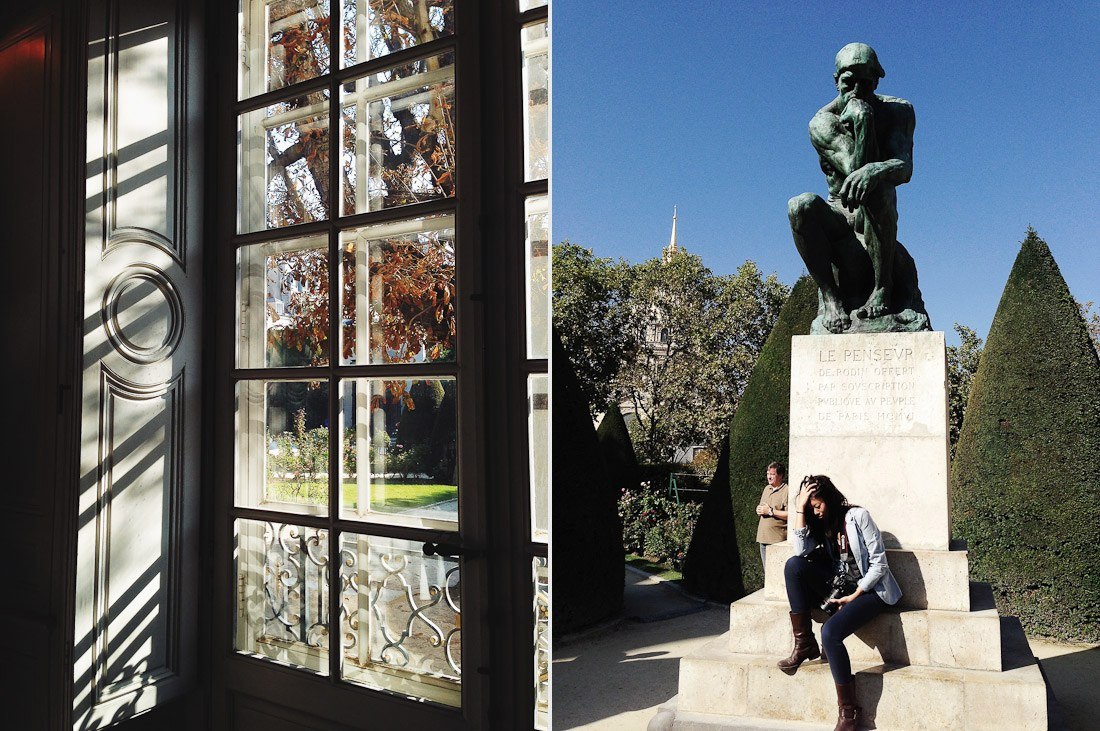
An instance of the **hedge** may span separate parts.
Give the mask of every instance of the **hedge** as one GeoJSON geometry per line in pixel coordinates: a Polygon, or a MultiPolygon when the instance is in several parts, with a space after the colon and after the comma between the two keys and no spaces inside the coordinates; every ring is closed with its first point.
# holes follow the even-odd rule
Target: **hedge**
{"type": "Polygon", "coordinates": [[[622,527],[618,514],[619,491],[608,479],[588,406],[581,395],[579,382],[556,330],[553,337],[553,426],[554,444],[552,461],[553,487],[553,540],[551,562],[554,634],[559,637],[597,622],[618,612],[622,606],[624,582],[622,527]]]}
{"type": "Polygon", "coordinates": [[[810,326],[818,311],[817,285],[809,276],[803,276],[796,282],[760,354],[732,420],[729,438],[729,484],[733,531],[736,536],[742,581],[741,594],[751,593],[763,587],[763,575],[756,535],[759,518],[755,512],[765,481],[766,466],[773,461],[789,464],[789,425],[791,342],[792,336],[809,334],[810,326]]]}
{"type": "Polygon", "coordinates": [[[703,503],[701,514],[695,528],[683,565],[683,585],[687,590],[715,601],[731,602],[745,594],[742,578],[740,555],[732,517],[731,493],[729,487],[729,441],[724,439],[716,470],[703,503]]]}
{"type": "Polygon", "coordinates": [[[624,489],[635,490],[639,488],[640,474],[636,457],[624,419],[618,406],[613,404],[607,410],[596,432],[602,456],[612,482],[620,492],[624,489]]]}
{"type": "Polygon", "coordinates": [[[1095,530],[1100,521],[1097,480],[1100,475],[1100,365],[1083,319],[1046,243],[1029,228],[1006,284],[972,387],[952,470],[953,532],[968,541],[971,578],[992,583],[1001,612],[1017,615],[1029,633],[1056,638],[1092,642],[1100,641],[1100,570],[1095,530]]]}

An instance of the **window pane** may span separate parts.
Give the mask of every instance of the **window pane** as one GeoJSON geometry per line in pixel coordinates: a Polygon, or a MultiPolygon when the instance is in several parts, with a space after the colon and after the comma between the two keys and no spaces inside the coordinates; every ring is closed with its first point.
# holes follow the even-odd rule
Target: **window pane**
{"type": "Polygon", "coordinates": [[[342,364],[368,363],[373,364],[399,363],[450,362],[455,360],[456,324],[455,242],[453,216],[437,216],[349,230],[341,233],[343,318],[342,339],[342,364]]]}
{"type": "Polygon", "coordinates": [[[238,232],[247,232],[328,219],[328,108],[328,90],[300,97],[243,114],[239,120],[239,181],[238,232]]]}
{"type": "Polygon", "coordinates": [[[329,591],[328,584],[328,530],[293,524],[237,519],[235,525],[237,579],[238,583],[235,642],[235,649],[327,675],[329,591]]]}
{"type": "Polygon", "coordinates": [[[532,562],[534,599],[533,603],[534,615],[534,678],[536,693],[534,728],[540,731],[549,730],[550,674],[550,640],[549,621],[550,607],[548,562],[546,557],[535,557],[532,562]]]}
{"type": "Polygon", "coordinates": [[[519,0],[519,9],[521,12],[538,7],[545,7],[547,4],[547,0],[519,0]]]}
{"type": "Polygon", "coordinates": [[[341,504],[343,517],[414,525],[452,527],[458,516],[456,405],[455,379],[451,378],[415,380],[363,379],[347,379],[341,384],[342,454],[342,474],[341,504]]]}
{"type": "Polygon", "coordinates": [[[548,479],[550,439],[549,434],[549,394],[548,389],[549,379],[547,375],[530,375],[528,379],[528,398],[529,454],[532,526],[532,540],[543,542],[548,541],[548,479]]]}
{"type": "Polygon", "coordinates": [[[238,366],[244,368],[311,366],[327,365],[329,314],[328,254],[327,237],[322,235],[244,247],[238,251],[238,281],[239,329],[238,366]]]}
{"type": "Polygon", "coordinates": [[[452,706],[461,706],[461,586],[458,559],[424,555],[422,543],[346,532],[341,537],[341,675],[344,680],[377,689],[452,706]]]}
{"type": "Polygon", "coordinates": [[[239,98],[244,98],[320,76],[328,72],[330,64],[329,53],[330,20],[328,10],[328,0],[242,0],[240,6],[241,39],[239,85],[239,98]]]}
{"type": "Polygon", "coordinates": [[[454,0],[343,0],[341,8],[344,26],[342,67],[380,57],[393,52],[454,34],[454,0]]]}
{"type": "Polygon", "coordinates": [[[455,89],[453,52],[423,59],[351,81],[341,86],[342,152],[342,214],[360,213],[455,196],[455,89]]]}
{"type": "Polygon", "coordinates": [[[240,506],[316,514],[328,513],[328,383],[324,381],[257,381],[241,381],[237,384],[236,413],[237,453],[236,504],[240,506]]]}
{"type": "Polygon", "coordinates": [[[550,217],[547,195],[529,197],[525,204],[526,222],[526,244],[525,248],[527,300],[527,353],[529,358],[548,358],[550,309],[549,294],[550,272],[550,217]]]}
{"type": "Polygon", "coordinates": [[[522,77],[523,81],[525,180],[545,179],[550,176],[551,161],[550,152],[550,122],[549,27],[546,21],[523,27],[521,44],[523,57],[522,77]]]}

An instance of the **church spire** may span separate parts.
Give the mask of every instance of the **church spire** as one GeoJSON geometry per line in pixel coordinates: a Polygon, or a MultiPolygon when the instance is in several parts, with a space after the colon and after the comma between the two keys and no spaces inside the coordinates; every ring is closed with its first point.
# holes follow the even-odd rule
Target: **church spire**
{"type": "Polygon", "coordinates": [[[668,247],[664,249],[662,259],[667,263],[674,255],[678,253],[677,236],[677,214],[676,207],[674,204],[674,211],[672,223],[672,228],[670,240],[668,247]]]}

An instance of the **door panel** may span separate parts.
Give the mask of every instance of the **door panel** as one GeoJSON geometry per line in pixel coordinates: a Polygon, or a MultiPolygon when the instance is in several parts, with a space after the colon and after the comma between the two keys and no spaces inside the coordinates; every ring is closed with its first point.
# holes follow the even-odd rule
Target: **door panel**
{"type": "Polygon", "coordinates": [[[185,74],[188,23],[175,4],[111,0],[89,4],[88,21],[87,194],[85,212],[83,355],[74,656],[74,728],[109,726],[178,698],[195,687],[200,446],[200,381],[201,265],[197,243],[202,214],[183,172],[196,157],[184,133],[189,91],[185,74]]]}

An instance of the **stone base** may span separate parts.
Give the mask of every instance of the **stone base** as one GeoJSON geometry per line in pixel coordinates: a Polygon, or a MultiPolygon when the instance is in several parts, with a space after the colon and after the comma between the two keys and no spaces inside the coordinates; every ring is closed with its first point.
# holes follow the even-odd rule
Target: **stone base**
{"type": "MultiPolygon", "coordinates": [[[[891,570],[903,590],[903,596],[896,607],[900,608],[933,609],[966,612],[970,610],[971,593],[968,575],[968,554],[964,541],[954,541],[950,551],[887,549],[887,560],[891,570]]],[[[792,554],[790,542],[784,542],[768,546],[765,573],[765,598],[770,601],[787,602],[783,572],[785,563],[792,554]]]]}
{"type": "MultiPolygon", "coordinates": [[[[996,671],[1001,670],[1001,624],[989,584],[971,584],[972,611],[957,611],[908,609],[886,612],[868,623],[845,643],[852,662],[882,663],[996,671]]],[[[730,614],[729,651],[737,653],[768,655],[779,655],[792,644],[788,602],[766,601],[763,590],[732,604],[730,614]]],[[[820,623],[828,617],[822,612],[814,612],[814,631],[820,640],[820,623]]]]}
{"type": "MultiPolygon", "coordinates": [[[[1002,671],[980,670],[852,661],[857,701],[863,708],[866,725],[886,729],[1047,729],[1047,692],[1045,682],[1018,623],[1006,621],[1001,625],[1000,644],[1002,671]]],[[[775,664],[789,649],[790,637],[781,647],[767,654],[732,653],[728,634],[711,641],[681,660],[679,692],[674,704],[663,709],[654,720],[660,728],[675,729],[828,728],[835,722],[837,709],[834,683],[827,664],[817,661],[803,664],[794,676],[785,675],[775,664]]]]}

